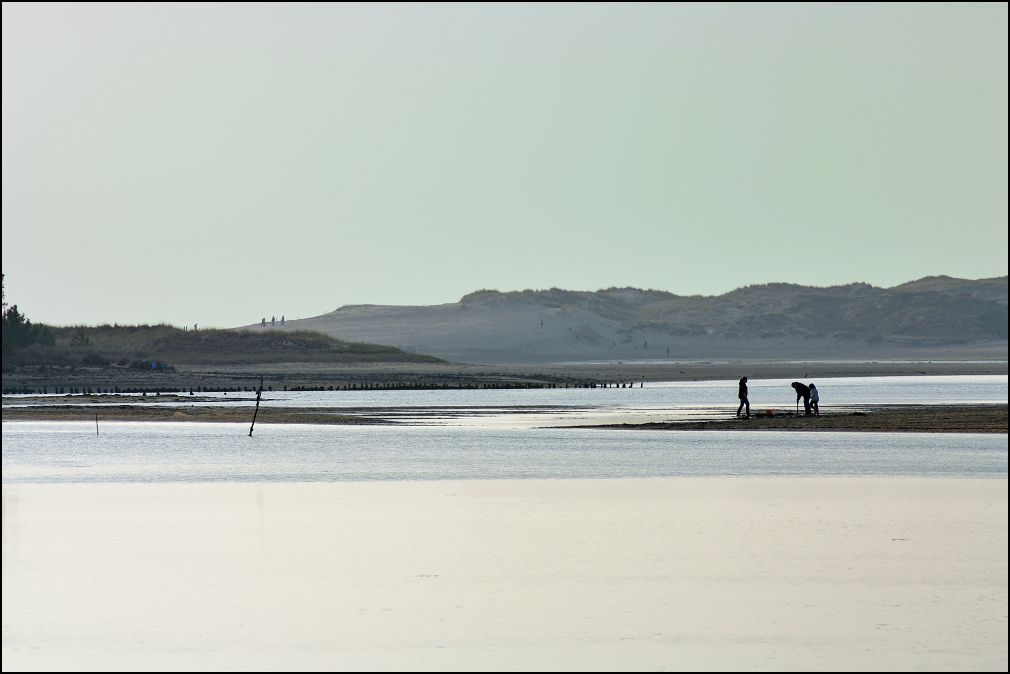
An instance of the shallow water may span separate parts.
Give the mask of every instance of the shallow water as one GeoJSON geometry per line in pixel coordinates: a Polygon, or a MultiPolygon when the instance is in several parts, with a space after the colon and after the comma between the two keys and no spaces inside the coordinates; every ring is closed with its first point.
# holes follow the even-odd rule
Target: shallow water
{"type": "MultiPolygon", "coordinates": [[[[650,383],[632,388],[558,389],[368,390],[299,392],[265,391],[262,404],[267,407],[303,407],[332,408],[335,412],[419,424],[520,428],[551,425],[626,423],[713,418],[736,412],[737,380],[729,381],[673,382],[650,383]]],[[[1007,403],[1009,378],[1005,375],[854,377],[817,379],[822,411],[844,410],[863,405],[898,404],[958,404],[1007,403]]],[[[752,411],[759,413],[765,410],[793,410],[797,401],[787,379],[753,380],[748,383],[752,411]]],[[[252,406],[249,392],[226,394],[205,392],[193,397],[201,402],[158,402],[156,397],[127,396],[146,406],[252,406]]],[[[46,396],[5,396],[5,407],[36,403],[46,396]]],[[[73,404],[73,400],[62,398],[59,404],[73,404]]],[[[123,404],[121,395],[112,402],[123,404]]]]}
{"type": "MultiPolygon", "coordinates": [[[[417,390],[264,391],[262,403],[282,407],[434,407],[505,408],[523,406],[568,406],[580,408],[683,408],[737,405],[737,379],[691,382],[636,382],[631,388],[479,389],[417,390]]],[[[845,377],[814,380],[820,391],[822,406],[838,405],[889,404],[1006,403],[1008,399],[1008,375],[952,375],[934,376],[845,377]]],[[[796,395],[789,386],[794,379],[749,379],[748,383],[751,406],[793,407],[796,395]]],[[[216,399],[196,405],[220,405],[249,404],[250,392],[200,393],[199,397],[216,399]]],[[[4,396],[4,406],[15,406],[42,396],[4,396]]],[[[809,384],[812,379],[798,376],[796,380],[809,384]]],[[[156,404],[149,395],[144,404],[156,404]]],[[[130,394],[140,402],[141,394],[130,394]]]]}
{"type": "Polygon", "coordinates": [[[80,482],[329,481],[587,478],[686,476],[847,475],[1007,477],[1007,435],[978,434],[835,433],[696,431],[612,431],[589,429],[519,429],[368,426],[260,425],[251,439],[244,424],[181,423],[105,423],[99,437],[88,422],[12,422],[3,424],[3,482],[80,482]]]}
{"type": "MultiPolygon", "coordinates": [[[[636,389],[579,389],[281,392],[267,394],[264,405],[321,407],[432,425],[424,426],[360,426],[258,425],[252,439],[245,424],[136,423],[102,422],[100,436],[91,422],[9,422],[3,424],[3,482],[79,482],[322,481],[541,478],[603,478],[716,475],[888,475],[1007,477],[1007,435],[955,434],[617,431],[531,427],[538,425],[592,421],[642,421],[691,416],[732,415],[737,382],[706,381],[652,384],[636,389]]],[[[870,377],[821,380],[824,411],[858,404],[1007,402],[1007,376],[958,376],[950,377],[870,377]]],[[[787,380],[756,380],[749,383],[754,411],[765,409],[762,401],[773,401],[775,407],[792,409],[795,399],[787,380]]]]}
{"type": "MultiPolygon", "coordinates": [[[[646,431],[497,427],[494,418],[516,418],[518,405],[544,405],[538,416],[685,414],[708,407],[732,414],[736,382],[700,382],[637,389],[274,393],[269,404],[356,407],[445,417],[444,425],[258,425],[253,438],[244,424],[102,422],[98,437],[93,422],[3,422],[4,669],[306,669],[471,671],[493,664],[506,669],[769,669],[1005,670],[1007,435],[732,431],[646,431]],[[590,480],[679,476],[705,480],[590,480]]],[[[823,382],[825,400],[839,406],[858,403],[1006,401],[1006,377],[996,378],[916,378],[823,382]]],[[[788,382],[751,382],[752,400],[793,407],[788,382]]]]}

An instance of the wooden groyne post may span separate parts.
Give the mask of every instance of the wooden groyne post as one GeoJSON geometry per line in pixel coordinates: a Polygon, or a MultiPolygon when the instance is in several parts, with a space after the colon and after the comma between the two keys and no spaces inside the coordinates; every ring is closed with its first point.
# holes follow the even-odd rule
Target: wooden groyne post
{"type": "Polygon", "coordinates": [[[259,386],[257,391],[256,400],[256,404],[254,412],[254,416],[251,424],[249,433],[249,437],[252,437],[253,433],[253,430],[258,412],[259,407],[263,388],[263,380],[261,376],[259,386]]]}

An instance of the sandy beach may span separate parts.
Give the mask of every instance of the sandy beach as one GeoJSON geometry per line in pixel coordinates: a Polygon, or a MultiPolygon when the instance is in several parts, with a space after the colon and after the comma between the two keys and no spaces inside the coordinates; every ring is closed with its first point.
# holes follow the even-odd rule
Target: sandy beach
{"type": "Polygon", "coordinates": [[[252,484],[3,485],[3,669],[185,669],[648,670],[1005,670],[1007,666],[1007,480],[997,479],[839,478],[669,478],[661,479],[252,484]]]}

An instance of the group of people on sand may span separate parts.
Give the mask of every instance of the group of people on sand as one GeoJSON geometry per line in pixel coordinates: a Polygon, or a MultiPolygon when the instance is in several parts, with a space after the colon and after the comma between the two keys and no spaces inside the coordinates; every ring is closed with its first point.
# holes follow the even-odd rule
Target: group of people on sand
{"type": "MultiPolygon", "coordinates": [[[[798,406],[799,401],[802,397],[804,404],[805,415],[812,415],[819,416],[819,392],[813,383],[806,385],[799,382],[794,382],[790,385],[795,391],[797,396],[796,401],[798,406]]],[[[746,410],[745,418],[751,417],[747,383],[748,379],[745,375],[739,381],[738,397],[740,401],[736,415],[740,419],[742,411],[746,410]]]]}

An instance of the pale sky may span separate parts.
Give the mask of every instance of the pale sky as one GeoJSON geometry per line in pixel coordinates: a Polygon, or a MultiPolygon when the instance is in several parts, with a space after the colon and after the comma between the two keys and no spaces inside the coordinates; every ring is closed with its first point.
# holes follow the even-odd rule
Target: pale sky
{"type": "Polygon", "coordinates": [[[33,320],[59,324],[161,322],[229,327],[275,316],[308,317],[348,304],[438,304],[477,289],[647,287],[683,294],[719,294],[747,284],[781,281],[820,286],[862,281],[886,287],[934,273],[973,278],[1007,275],[1007,4],[781,5],[47,5],[3,3],[3,262],[7,294],[33,320]]]}

